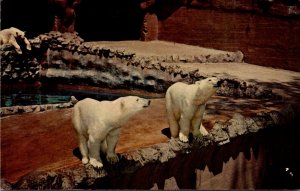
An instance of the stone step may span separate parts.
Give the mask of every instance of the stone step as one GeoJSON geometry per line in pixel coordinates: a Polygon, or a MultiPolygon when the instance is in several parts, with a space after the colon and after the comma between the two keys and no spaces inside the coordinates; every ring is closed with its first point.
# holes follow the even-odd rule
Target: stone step
{"type": "Polygon", "coordinates": [[[232,52],[201,47],[172,42],[162,41],[150,41],[146,42],[140,41],[101,41],[97,42],[87,42],[83,43],[83,46],[92,47],[100,47],[123,52],[128,52],[136,55],[132,58],[136,61],[143,62],[158,62],[181,63],[212,63],[235,62],[243,62],[243,53],[240,51],[232,52]]]}

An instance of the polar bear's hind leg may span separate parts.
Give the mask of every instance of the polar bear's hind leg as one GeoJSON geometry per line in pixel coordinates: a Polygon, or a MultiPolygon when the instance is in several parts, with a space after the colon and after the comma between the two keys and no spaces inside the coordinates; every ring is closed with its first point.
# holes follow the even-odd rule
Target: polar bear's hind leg
{"type": "Polygon", "coordinates": [[[79,145],[79,149],[82,156],[82,162],[83,164],[87,164],[89,162],[88,157],[88,152],[87,139],[81,132],[83,128],[80,119],[81,119],[80,112],[79,108],[75,105],[73,113],[73,115],[72,119],[73,125],[77,133],[77,136],[79,145]]]}
{"type": "Polygon", "coordinates": [[[88,157],[88,152],[87,141],[86,137],[85,137],[82,135],[78,135],[79,145],[79,149],[82,156],[82,162],[83,164],[87,164],[89,162],[88,157]]]}
{"type": "Polygon", "coordinates": [[[88,148],[89,154],[88,152],[89,158],[89,162],[92,166],[96,168],[100,168],[104,166],[103,165],[100,157],[100,153],[101,143],[102,141],[98,139],[96,139],[90,135],[89,137],[88,144],[88,148]]]}
{"type": "Polygon", "coordinates": [[[180,131],[179,136],[180,141],[184,142],[188,142],[188,137],[190,129],[191,124],[190,120],[191,119],[185,116],[181,116],[180,119],[179,123],[180,127],[180,131]]]}
{"type": "Polygon", "coordinates": [[[180,120],[176,118],[175,112],[172,106],[171,101],[171,97],[167,91],[166,98],[166,108],[168,120],[170,128],[171,137],[173,137],[175,138],[179,136],[179,127],[178,120],[180,120]]]}

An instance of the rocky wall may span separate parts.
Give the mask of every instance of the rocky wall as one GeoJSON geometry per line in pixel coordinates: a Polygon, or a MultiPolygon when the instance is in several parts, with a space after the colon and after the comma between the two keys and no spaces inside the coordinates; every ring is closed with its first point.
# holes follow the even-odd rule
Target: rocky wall
{"type": "Polygon", "coordinates": [[[22,81],[30,83],[32,83],[40,78],[40,64],[35,56],[34,56],[24,48],[22,49],[23,53],[21,55],[16,52],[12,46],[1,45],[0,47],[1,61],[1,82],[4,83],[16,83],[22,81]]]}
{"type": "MultiPolygon", "coordinates": [[[[229,52],[213,50],[203,50],[196,54],[165,54],[159,55],[155,54],[145,55],[139,55],[132,51],[129,51],[124,48],[111,47],[100,43],[86,43],[75,33],[67,33],[51,32],[39,36],[30,40],[33,50],[39,50],[38,59],[40,64],[39,77],[40,81],[49,81],[53,83],[70,83],[83,84],[116,88],[134,88],[147,90],[153,92],[165,92],[168,87],[175,82],[180,81],[191,83],[209,77],[208,75],[202,72],[197,69],[197,64],[206,63],[243,62],[243,55],[240,51],[234,52],[229,52]],[[184,63],[195,63],[194,67],[186,69],[184,63]]],[[[272,98],[276,97],[268,87],[261,87],[253,83],[246,82],[238,79],[233,79],[227,76],[218,76],[222,84],[218,93],[219,95],[256,98],[272,98]]],[[[5,62],[10,62],[15,63],[15,57],[4,57],[5,62]]],[[[11,76],[3,72],[1,77],[10,76],[6,79],[11,79],[11,76]]],[[[19,80],[25,80],[21,75],[19,80]]],[[[27,63],[26,58],[21,61],[27,63]]]]}

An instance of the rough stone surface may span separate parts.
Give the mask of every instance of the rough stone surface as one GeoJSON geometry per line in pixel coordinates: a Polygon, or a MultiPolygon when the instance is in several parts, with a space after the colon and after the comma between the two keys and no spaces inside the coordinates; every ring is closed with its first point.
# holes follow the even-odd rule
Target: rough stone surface
{"type": "Polygon", "coordinates": [[[1,179],[0,188],[2,190],[11,190],[12,188],[11,184],[3,179],[1,179]]]}
{"type": "Polygon", "coordinates": [[[37,112],[41,112],[51,110],[67,108],[73,107],[77,102],[76,98],[73,96],[71,96],[70,101],[66,103],[54,104],[36,105],[19,106],[5,107],[1,107],[0,110],[0,116],[2,117],[10,115],[26,113],[37,112]]]}
{"type": "Polygon", "coordinates": [[[228,121],[228,124],[226,129],[230,138],[233,138],[238,136],[241,135],[245,134],[247,131],[246,124],[245,126],[245,121],[244,117],[240,114],[235,114],[232,119],[228,121]]]}
{"type": "Polygon", "coordinates": [[[257,113],[257,115],[252,117],[246,117],[236,112],[231,119],[223,123],[222,122],[216,123],[213,127],[212,131],[210,132],[213,138],[214,142],[218,142],[218,145],[222,145],[230,142],[230,138],[234,138],[241,135],[258,132],[258,131],[263,129],[277,126],[281,126],[284,124],[288,124],[288,121],[294,119],[295,113],[291,106],[291,105],[284,106],[280,111],[262,112],[257,113]],[[283,122],[280,120],[286,120],[283,122]]]}
{"type": "Polygon", "coordinates": [[[90,166],[79,165],[76,169],[70,169],[63,171],[59,171],[55,172],[51,171],[47,172],[35,172],[29,175],[22,181],[18,182],[15,186],[15,188],[20,189],[29,189],[27,188],[34,189],[74,189],[79,188],[83,185],[89,186],[98,180],[106,176],[108,174],[103,170],[98,170],[94,169],[90,166]]]}
{"type": "Polygon", "coordinates": [[[29,82],[33,82],[39,79],[40,65],[35,57],[32,57],[32,55],[26,49],[22,48],[23,54],[20,55],[12,48],[12,46],[5,45],[1,45],[0,49],[1,59],[1,81],[4,82],[17,82],[22,81],[29,82]]]}

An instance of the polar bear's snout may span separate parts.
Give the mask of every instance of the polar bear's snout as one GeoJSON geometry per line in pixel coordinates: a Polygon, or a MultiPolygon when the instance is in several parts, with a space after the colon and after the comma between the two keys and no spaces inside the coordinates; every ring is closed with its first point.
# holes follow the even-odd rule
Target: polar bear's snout
{"type": "Polygon", "coordinates": [[[203,82],[206,81],[211,84],[214,88],[216,88],[220,87],[220,83],[218,82],[221,81],[217,78],[215,77],[211,77],[209,78],[208,78],[204,80],[203,81],[203,82]]]}
{"type": "Polygon", "coordinates": [[[213,87],[216,88],[220,87],[219,83],[218,82],[214,84],[213,87]]]}

